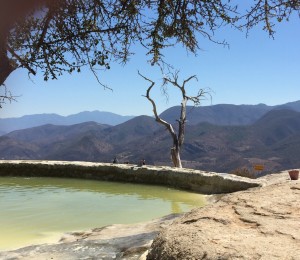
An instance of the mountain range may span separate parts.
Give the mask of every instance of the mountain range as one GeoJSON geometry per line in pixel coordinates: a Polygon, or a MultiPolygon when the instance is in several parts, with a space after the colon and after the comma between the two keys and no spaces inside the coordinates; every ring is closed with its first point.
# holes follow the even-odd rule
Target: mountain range
{"type": "Polygon", "coordinates": [[[120,124],[128,120],[133,118],[135,116],[123,116],[116,114],[108,112],[93,111],[91,112],[86,111],[82,112],[76,114],[67,116],[63,116],[55,114],[44,114],[28,115],[17,118],[0,118],[0,135],[16,130],[29,128],[43,125],[47,124],[60,125],[69,125],[78,124],[84,122],[93,121],[99,123],[111,125],[115,125],[120,124]]]}
{"type": "MultiPolygon", "coordinates": [[[[263,104],[253,105],[236,105],[224,104],[199,107],[187,106],[187,124],[192,125],[196,125],[202,122],[205,122],[217,125],[250,125],[268,112],[275,109],[289,109],[300,112],[300,101],[296,101],[281,105],[273,106],[268,106],[263,104]]],[[[98,123],[114,126],[125,122],[130,119],[134,118],[134,116],[123,116],[108,112],[93,111],[91,112],[86,111],[76,114],[67,116],[63,116],[55,114],[44,114],[28,115],[18,118],[0,118],[0,135],[16,130],[24,129],[47,124],[60,125],[72,125],[92,121],[98,123]]],[[[180,111],[180,106],[174,106],[164,111],[160,116],[164,119],[171,123],[175,123],[180,111]]]]}
{"type": "MultiPolygon", "coordinates": [[[[252,105],[240,105],[222,104],[210,106],[196,107],[191,106],[187,107],[187,123],[191,125],[195,125],[204,122],[210,123],[216,125],[250,125],[259,119],[268,112],[275,109],[288,109],[300,112],[300,101],[296,101],[280,105],[272,106],[268,106],[264,104],[252,105]]],[[[174,106],[161,113],[161,117],[171,123],[175,122],[180,112],[180,106],[174,106]]]]}
{"type": "MultiPolygon", "coordinates": [[[[219,105],[206,108],[206,110],[211,109],[210,121],[218,121],[213,115],[218,114],[219,120],[219,124],[201,121],[201,116],[196,115],[198,107],[193,109],[194,118],[190,116],[186,131],[185,141],[182,151],[183,166],[204,170],[222,172],[229,172],[242,167],[251,168],[256,164],[264,164],[266,173],[286,169],[300,167],[299,157],[300,149],[300,102],[294,102],[287,105],[278,106],[271,108],[264,105],[252,107],[224,105],[224,109],[219,105]],[[247,119],[242,120],[242,114],[246,115],[246,111],[250,111],[247,119]],[[225,116],[230,114],[226,123],[225,116]],[[261,111],[260,118],[257,111],[261,111]],[[219,114],[223,112],[223,119],[219,114]],[[220,109],[219,113],[214,111],[220,109]]],[[[169,133],[150,116],[138,116],[114,126],[95,122],[87,122],[71,125],[58,125],[48,124],[26,129],[13,131],[0,137],[0,158],[7,159],[26,159],[73,160],[111,162],[115,156],[122,162],[130,162],[135,163],[144,158],[148,164],[163,165],[170,165],[170,150],[172,143],[169,133]]],[[[166,110],[162,115],[165,119],[172,120],[177,107],[166,110]]]]}

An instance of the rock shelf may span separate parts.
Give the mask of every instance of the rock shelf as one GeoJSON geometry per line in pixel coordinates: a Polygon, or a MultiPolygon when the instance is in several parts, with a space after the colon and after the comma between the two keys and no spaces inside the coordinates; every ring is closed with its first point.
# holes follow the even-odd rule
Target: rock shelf
{"type": "Polygon", "coordinates": [[[126,182],[159,185],[164,185],[181,189],[194,191],[205,194],[210,194],[229,193],[246,189],[262,185],[258,181],[232,175],[216,173],[190,169],[144,165],[140,167],[135,165],[102,163],[82,162],[50,161],[4,160],[0,160],[0,176],[47,177],[78,178],[100,180],[126,182]]]}

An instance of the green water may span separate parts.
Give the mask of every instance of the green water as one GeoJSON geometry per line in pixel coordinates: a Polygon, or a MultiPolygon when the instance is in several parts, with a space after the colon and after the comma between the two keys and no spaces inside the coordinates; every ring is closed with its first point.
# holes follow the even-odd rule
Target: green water
{"type": "Polygon", "coordinates": [[[7,250],[35,243],[41,243],[55,241],[65,232],[100,227],[111,224],[119,224],[134,223],[149,220],[173,213],[179,213],[188,211],[195,207],[199,207],[205,205],[205,197],[200,194],[187,192],[165,187],[133,184],[72,179],[40,178],[12,178],[0,177],[0,250],[7,250]]]}

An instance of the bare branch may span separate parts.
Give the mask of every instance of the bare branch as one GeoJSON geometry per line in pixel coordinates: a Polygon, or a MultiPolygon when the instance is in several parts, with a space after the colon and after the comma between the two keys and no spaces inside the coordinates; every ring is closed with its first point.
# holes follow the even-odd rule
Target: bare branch
{"type": "Polygon", "coordinates": [[[146,95],[143,97],[146,97],[150,102],[152,104],[153,110],[154,115],[157,122],[165,126],[172,136],[174,141],[175,139],[177,143],[177,137],[173,127],[171,124],[159,117],[157,110],[156,105],[154,101],[150,96],[150,92],[153,87],[154,87],[155,84],[156,83],[151,80],[143,75],[138,71],[138,74],[145,80],[151,83],[146,92],[146,95]]]}
{"type": "Polygon", "coordinates": [[[46,35],[49,28],[50,23],[52,18],[53,18],[53,13],[52,9],[49,9],[47,15],[46,15],[44,24],[42,32],[38,41],[36,49],[37,49],[37,53],[38,52],[43,44],[44,44],[44,40],[46,35]]]}
{"type": "Polygon", "coordinates": [[[191,76],[187,79],[183,81],[183,83],[182,87],[184,88],[186,83],[193,79],[196,79],[194,80],[198,81],[198,79],[196,75],[192,75],[194,76],[191,76]]]}
{"type": "Polygon", "coordinates": [[[182,85],[181,86],[178,82],[178,77],[179,71],[177,71],[171,75],[173,79],[166,77],[164,78],[164,82],[165,84],[170,83],[174,86],[180,89],[182,95],[183,101],[183,102],[192,101],[196,107],[197,106],[200,105],[201,98],[207,94],[207,93],[205,90],[201,89],[199,91],[197,95],[198,96],[187,96],[185,87],[187,83],[193,79],[196,79],[194,80],[198,81],[198,79],[196,75],[193,75],[183,81],[182,85]],[[187,101],[184,101],[185,100],[187,101]]]}
{"type": "Polygon", "coordinates": [[[34,75],[36,75],[36,72],[29,66],[27,62],[26,62],[16,53],[15,53],[11,47],[7,46],[7,50],[9,51],[11,55],[17,59],[23,67],[27,69],[28,71],[34,75]]]}
{"type": "Polygon", "coordinates": [[[17,96],[13,96],[11,92],[7,89],[7,87],[3,84],[4,85],[0,86],[0,90],[3,90],[3,93],[0,93],[0,109],[2,108],[3,104],[7,103],[5,102],[8,101],[10,103],[14,101],[18,101],[16,100],[17,96]]]}
{"type": "Polygon", "coordinates": [[[180,119],[176,120],[178,123],[178,135],[174,130],[173,126],[169,123],[159,117],[156,106],[155,102],[150,96],[150,92],[154,86],[155,82],[144,76],[139,72],[138,73],[142,78],[150,83],[150,85],[147,90],[145,96],[149,100],[152,105],[155,118],[157,122],[163,125],[167,128],[171,135],[173,139],[173,146],[171,149],[171,156],[173,163],[175,167],[182,167],[181,163],[180,154],[181,146],[183,145],[185,132],[186,118],[186,107],[188,101],[192,101],[195,106],[200,104],[202,97],[206,95],[207,91],[202,89],[201,88],[196,96],[187,96],[185,87],[188,82],[193,79],[197,79],[196,75],[191,76],[183,81],[182,85],[178,84],[178,79],[179,71],[175,71],[174,73],[170,73],[172,77],[163,77],[163,87],[170,83],[174,86],[179,89],[182,95],[181,109],[180,114],[180,119]]]}

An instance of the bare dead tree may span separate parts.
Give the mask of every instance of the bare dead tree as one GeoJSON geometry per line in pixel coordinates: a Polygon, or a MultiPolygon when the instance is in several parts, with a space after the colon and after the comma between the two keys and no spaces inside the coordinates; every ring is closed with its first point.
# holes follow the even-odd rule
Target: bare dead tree
{"type": "Polygon", "coordinates": [[[180,90],[182,97],[180,116],[181,117],[177,120],[178,124],[178,132],[177,134],[172,124],[162,119],[159,115],[157,111],[157,107],[155,101],[150,97],[150,93],[155,84],[155,82],[148,78],[143,75],[139,72],[138,73],[142,78],[151,83],[147,90],[145,96],[149,100],[152,105],[155,118],[157,122],[165,126],[171,136],[173,141],[173,145],[171,149],[171,158],[174,166],[182,169],[182,165],[180,156],[181,148],[184,142],[185,130],[187,118],[186,117],[186,108],[188,101],[192,102],[194,106],[198,106],[204,97],[209,94],[209,91],[202,89],[199,90],[196,96],[188,96],[186,92],[186,85],[189,81],[193,80],[198,80],[196,75],[191,76],[183,81],[182,85],[178,83],[178,76],[179,72],[177,70],[175,73],[171,73],[169,77],[163,77],[163,86],[170,84],[180,90]]]}

